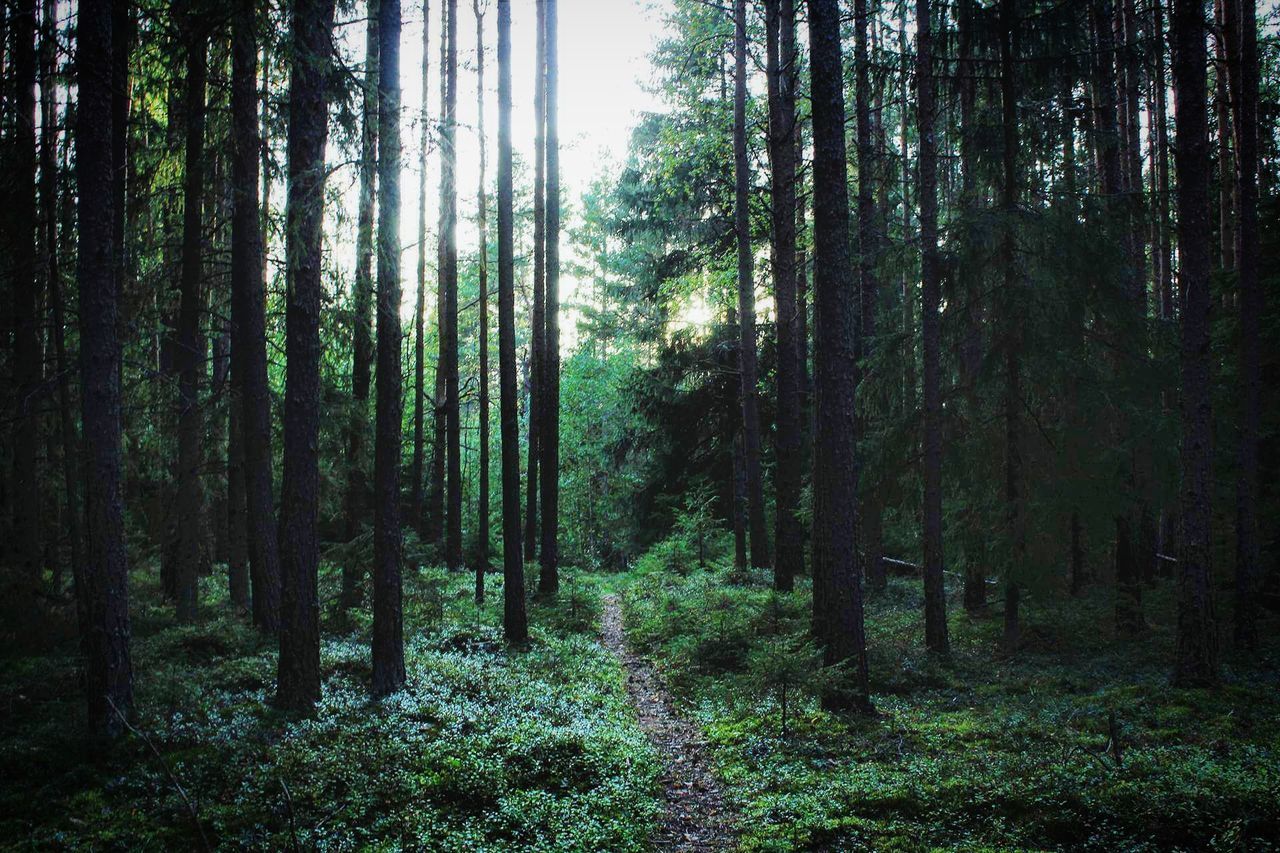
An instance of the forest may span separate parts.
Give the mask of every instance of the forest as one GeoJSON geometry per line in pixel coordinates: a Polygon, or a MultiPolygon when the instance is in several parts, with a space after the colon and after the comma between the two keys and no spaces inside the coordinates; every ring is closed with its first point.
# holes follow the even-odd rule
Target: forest
{"type": "Polygon", "coordinates": [[[1280,851],[1280,5],[1262,0],[2,0],[0,21],[0,850],[859,851],[1280,851]]]}

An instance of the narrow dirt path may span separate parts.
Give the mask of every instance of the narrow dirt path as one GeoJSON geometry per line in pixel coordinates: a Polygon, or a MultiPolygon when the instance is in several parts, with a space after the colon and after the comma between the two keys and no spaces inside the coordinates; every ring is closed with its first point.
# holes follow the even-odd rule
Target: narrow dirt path
{"type": "Polygon", "coordinates": [[[610,595],[603,599],[602,630],[604,645],[618,656],[627,671],[626,689],[638,713],[640,725],[653,744],[664,765],[663,780],[666,799],[665,817],[654,838],[655,848],[666,851],[726,851],[732,849],[736,837],[732,818],[717,781],[711,771],[705,743],[697,726],[679,714],[670,695],[652,668],[628,648],[616,596],[610,595]]]}

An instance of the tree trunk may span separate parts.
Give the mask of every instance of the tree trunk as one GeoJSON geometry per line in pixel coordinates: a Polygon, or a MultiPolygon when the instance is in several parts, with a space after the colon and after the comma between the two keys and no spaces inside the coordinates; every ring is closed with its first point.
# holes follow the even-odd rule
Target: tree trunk
{"type": "Polygon", "coordinates": [[[1172,320],[1174,297],[1172,254],[1169,215],[1170,182],[1169,177],[1169,156],[1163,10],[1165,0],[1152,0],[1154,41],[1156,61],[1154,91],[1154,112],[1156,155],[1155,162],[1156,184],[1156,211],[1158,234],[1157,246],[1158,292],[1161,320],[1172,320]]]}
{"type": "Polygon", "coordinates": [[[421,81],[422,105],[420,113],[420,143],[418,197],[418,228],[416,278],[417,288],[414,317],[414,381],[413,444],[411,470],[410,524],[425,538],[427,528],[424,510],[425,370],[425,334],[427,215],[426,202],[430,124],[428,106],[429,82],[430,14],[429,3],[424,0],[423,14],[422,69],[421,81]]]}
{"type": "Polygon", "coordinates": [[[286,252],[290,285],[286,309],[286,350],[287,366],[284,423],[284,457],[281,511],[281,550],[283,561],[282,622],[276,703],[285,710],[309,714],[320,697],[317,515],[319,491],[318,457],[321,345],[319,331],[323,289],[321,264],[323,215],[324,153],[328,127],[327,85],[331,59],[331,35],[334,13],[334,0],[297,0],[292,11],[293,62],[290,79],[288,129],[288,196],[286,216],[286,252]]]}
{"type": "Polygon", "coordinates": [[[1236,594],[1234,641],[1239,648],[1251,649],[1257,646],[1257,594],[1260,558],[1258,514],[1259,484],[1259,437],[1261,433],[1261,318],[1264,312],[1264,293],[1259,282],[1258,159],[1258,122],[1259,66],[1257,43],[1256,4],[1251,0],[1224,0],[1236,146],[1236,191],[1238,210],[1237,245],[1238,295],[1240,318],[1240,367],[1242,408],[1236,489],[1236,594]]]}
{"type": "Polygon", "coordinates": [[[855,405],[857,376],[856,351],[857,294],[848,245],[849,219],[844,128],[845,121],[839,4],[834,0],[808,0],[814,159],[814,279],[816,314],[815,389],[817,399],[813,521],[815,596],[821,591],[820,638],[825,641],[824,665],[845,667],[842,684],[826,692],[822,701],[829,709],[870,710],[861,586],[857,556],[857,443],[855,405]]]}
{"type": "Polygon", "coordinates": [[[921,243],[921,312],[923,367],[923,479],[924,487],[923,526],[923,577],[925,608],[925,637],[927,650],[943,656],[949,652],[943,568],[941,391],[940,386],[940,277],[937,224],[937,157],[935,133],[935,81],[933,75],[931,8],[930,0],[916,0],[917,40],[917,121],[919,137],[919,180],[918,197],[921,243]]]}
{"type": "Polygon", "coordinates": [[[1236,173],[1232,147],[1232,123],[1231,98],[1228,87],[1226,22],[1224,0],[1214,0],[1215,25],[1212,29],[1215,49],[1213,62],[1215,87],[1214,106],[1216,121],[1218,180],[1219,200],[1218,205],[1220,262],[1224,270],[1236,269],[1235,203],[1236,173]]]}
{"type": "Polygon", "coordinates": [[[253,624],[266,633],[279,631],[281,571],[275,516],[271,442],[271,401],[267,374],[263,246],[259,220],[258,181],[260,136],[256,104],[256,8],[252,0],[238,0],[233,26],[232,131],[233,146],[232,277],[232,373],[240,398],[244,458],[243,465],[253,624]]]}
{"type": "Polygon", "coordinates": [[[767,567],[770,563],[764,504],[760,452],[760,423],[758,399],[754,277],[749,208],[750,169],[747,148],[746,103],[746,0],[735,0],[735,82],[734,93],[735,227],[737,242],[737,279],[739,322],[739,366],[743,423],[744,464],[748,499],[748,531],[752,565],[757,568],[767,567]]]}
{"type": "Polygon", "coordinates": [[[800,387],[801,367],[797,349],[796,266],[796,123],[794,89],[796,66],[794,0],[771,0],[766,4],[770,122],[769,145],[772,170],[771,193],[773,236],[772,252],[777,332],[777,404],[775,450],[776,528],[777,556],[774,567],[774,587],[779,591],[791,591],[794,577],[803,573],[803,528],[799,516],[802,469],[800,387]]]}
{"type": "Polygon", "coordinates": [[[488,312],[488,278],[486,142],[484,119],[484,64],[485,56],[483,8],[479,0],[472,0],[476,21],[477,103],[477,135],[480,161],[477,196],[478,226],[479,353],[479,495],[477,541],[477,560],[475,570],[475,600],[478,605],[485,603],[485,574],[489,566],[490,514],[490,497],[489,480],[490,460],[488,312]]]}
{"type": "Polygon", "coordinates": [[[559,458],[560,373],[559,288],[560,262],[559,248],[561,215],[560,194],[558,116],[558,0],[544,0],[546,9],[545,32],[546,72],[546,204],[545,241],[546,274],[545,311],[546,330],[542,355],[539,448],[540,453],[539,474],[541,485],[541,529],[539,593],[552,598],[558,592],[559,458]]]}
{"type": "Polygon", "coordinates": [[[441,191],[442,203],[442,220],[441,241],[443,246],[441,280],[444,291],[445,307],[442,327],[445,341],[445,390],[447,465],[445,563],[450,572],[463,568],[462,547],[462,487],[459,390],[457,220],[456,155],[457,45],[457,0],[445,0],[448,9],[447,40],[447,58],[443,70],[447,82],[444,109],[444,121],[441,133],[442,159],[441,191]]]}
{"type": "Polygon", "coordinates": [[[178,548],[175,581],[178,620],[194,621],[198,608],[198,580],[206,558],[203,533],[205,507],[201,478],[203,421],[200,396],[207,347],[199,325],[204,304],[201,250],[202,204],[205,159],[204,142],[207,37],[204,22],[190,14],[182,22],[187,40],[185,117],[186,123],[185,173],[183,189],[183,223],[180,298],[175,355],[178,378],[178,548]]]}
{"type": "Polygon", "coordinates": [[[112,230],[113,172],[111,95],[112,43],[112,1],[81,0],[78,12],[76,57],[78,94],[75,161],[79,200],[77,270],[80,305],[80,351],[82,423],[84,429],[86,556],[78,597],[83,601],[81,632],[87,662],[85,677],[90,732],[112,738],[122,733],[133,703],[128,604],[128,571],[121,492],[121,347],[117,335],[118,296],[114,281],[115,251],[112,230]]]}
{"type": "Polygon", "coordinates": [[[540,527],[538,515],[539,466],[541,459],[540,443],[542,420],[542,366],[545,349],[546,203],[546,42],[546,0],[536,0],[536,38],[534,84],[534,113],[535,117],[533,211],[533,285],[529,358],[528,363],[528,453],[526,491],[524,560],[529,561],[536,559],[540,527]]]}
{"type": "Polygon", "coordinates": [[[1174,684],[1182,686],[1212,684],[1218,681],[1218,642],[1211,583],[1212,456],[1211,361],[1209,317],[1211,301],[1210,286],[1209,165],[1211,161],[1207,122],[1205,20],[1203,0],[1174,0],[1171,27],[1177,144],[1175,150],[1178,185],[1176,205],[1182,298],[1181,363],[1182,442],[1181,449],[1182,482],[1181,489],[1182,553],[1179,558],[1178,611],[1174,684]]]}
{"type": "MultiPolygon", "coordinates": [[[[443,545],[446,520],[445,502],[447,458],[446,447],[447,422],[445,306],[446,289],[443,278],[445,266],[444,218],[443,183],[440,188],[441,195],[438,212],[437,251],[436,323],[437,335],[437,356],[434,379],[433,411],[432,470],[427,496],[428,502],[427,518],[428,522],[427,541],[443,545]]],[[[440,69],[439,88],[441,115],[439,125],[441,137],[439,146],[442,166],[445,158],[443,133],[449,76],[445,72],[448,60],[448,31],[449,3],[441,2],[440,28],[441,32],[439,58],[440,69]]]]}
{"type": "Polygon", "coordinates": [[[515,335],[513,186],[512,167],[511,117],[510,0],[497,0],[498,43],[497,48],[499,116],[498,145],[498,245],[500,412],[503,520],[504,590],[504,633],[509,643],[522,644],[528,640],[521,541],[518,416],[515,335]]]}
{"type": "Polygon", "coordinates": [[[379,198],[377,272],[377,340],[375,470],[372,692],[378,698],[399,691],[405,682],[401,572],[400,475],[402,412],[401,380],[400,265],[401,250],[399,231],[401,147],[399,122],[401,101],[399,55],[401,28],[401,0],[378,0],[379,36],[378,117],[379,142],[378,163],[379,198]]]}
{"type": "MultiPolygon", "coordinates": [[[[353,294],[352,330],[353,348],[351,381],[352,393],[346,439],[346,477],[344,499],[344,535],[349,542],[359,534],[367,509],[368,487],[365,445],[368,429],[368,404],[374,348],[372,331],[373,295],[374,218],[377,193],[377,174],[379,131],[378,121],[379,41],[379,0],[368,0],[367,13],[361,130],[360,183],[357,219],[356,260],[353,294]]],[[[357,606],[363,597],[364,570],[360,560],[343,560],[341,604],[345,608],[357,606]]]]}

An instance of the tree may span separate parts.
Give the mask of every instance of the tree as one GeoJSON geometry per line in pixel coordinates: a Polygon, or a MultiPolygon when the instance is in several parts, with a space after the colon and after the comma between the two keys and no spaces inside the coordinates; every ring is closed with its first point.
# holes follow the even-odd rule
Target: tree
{"type": "Polygon", "coordinates": [[[542,503],[539,593],[553,598],[559,588],[558,565],[559,492],[560,342],[559,326],[560,224],[560,192],[558,114],[558,0],[544,0],[545,10],[546,96],[546,147],[545,252],[546,268],[545,315],[546,327],[541,367],[540,433],[539,446],[541,457],[539,469],[542,503]]]}
{"type": "Polygon", "coordinates": [[[530,562],[536,557],[540,530],[538,515],[540,478],[538,472],[541,459],[542,397],[542,380],[545,346],[546,236],[546,83],[547,71],[546,48],[546,0],[536,0],[534,96],[535,133],[534,146],[533,227],[533,285],[529,360],[528,433],[528,452],[526,492],[524,558],[530,562]]]}
{"type": "Polygon", "coordinates": [[[416,296],[414,314],[414,369],[413,440],[410,494],[410,523],[424,536],[427,528],[424,522],[424,489],[425,337],[427,216],[426,203],[430,124],[428,107],[429,93],[430,15],[429,2],[424,0],[421,83],[422,103],[420,114],[420,138],[418,197],[418,227],[416,281],[416,296]]]}
{"type": "Polygon", "coordinates": [[[475,599],[478,605],[484,602],[484,581],[489,562],[490,512],[489,468],[490,464],[488,304],[488,257],[486,161],[486,143],[484,119],[484,65],[485,55],[484,32],[484,11],[480,0],[472,0],[476,20],[477,134],[479,150],[479,171],[477,191],[478,229],[478,247],[479,407],[479,470],[477,548],[475,574],[475,599]]]}
{"type": "Polygon", "coordinates": [[[1259,280],[1258,159],[1258,117],[1259,73],[1255,0],[1224,0],[1224,14],[1236,144],[1237,247],[1236,252],[1240,321],[1240,370],[1243,409],[1241,417],[1236,488],[1236,572],[1234,638],[1236,646],[1247,649],[1257,647],[1257,588],[1260,564],[1260,549],[1258,517],[1259,481],[1259,440],[1262,414],[1261,399],[1262,374],[1260,322],[1264,312],[1264,295],[1259,280]]]}
{"type": "Polygon", "coordinates": [[[749,210],[750,171],[747,152],[746,105],[747,26],[745,0],[735,0],[734,89],[735,228],[737,239],[737,272],[739,327],[739,364],[743,426],[744,461],[748,503],[748,527],[751,563],[758,568],[769,566],[769,547],[766,528],[760,455],[760,423],[758,401],[754,282],[749,210]]]}
{"type": "Polygon", "coordinates": [[[297,0],[292,9],[291,33],[294,55],[289,89],[288,184],[286,252],[290,284],[286,309],[286,351],[287,365],[284,422],[284,460],[281,510],[282,592],[283,611],[276,702],[284,710],[308,713],[320,697],[317,515],[319,476],[316,450],[319,430],[320,354],[319,322],[322,297],[321,259],[325,146],[328,132],[327,78],[331,59],[331,35],[334,13],[334,0],[297,0]]]}
{"type": "Polygon", "coordinates": [[[201,479],[203,420],[199,395],[206,354],[206,343],[199,327],[204,307],[202,263],[202,203],[205,161],[204,138],[207,65],[207,25],[194,8],[182,11],[179,26],[185,37],[186,60],[185,101],[186,133],[180,297],[175,355],[178,378],[178,496],[178,552],[175,578],[178,619],[188,621],[196,619],[198,603],[198,579],[206,557],[203,524],[205,508],[201,479]]]}
{"type": "Polygon", "coordinates": [[[279,631],[281,572],[275,517],[271,443],[271,404],[267,373],[264,280],[258,198],[258,159],[261,140],[256,109],[256,7],[252,0],[238,0],[233,21],[232,112],[232,180],[233,186],[231,282],[232,290],[232,373],[239,397],[250,577],[253,624],[266,633],[279,631]]]}
{"type": "Polygon", "coordinates": [[[769,98],[769,150],[772,170],[771,193],[773,242],[772,253],[777,332],[777,420],[775,444],[776,467],[775,480],[777,515],[775,538],[777,549],[774,571],[774,588],[784,592],[793,589],[793,578],[803,572],[803,529],[799,516],[802,470],[800,383],[803,370],[797,344],[799,322],[796,295],[797,240],[796,235],[796,137],[795,93],[796,65],[794,0],[768,0],[766,5],[768,94],[769,98]]]}
{"type": "Polygon", "coordinates": [[[400,307],[401,303],[399,215],[400,130],[399,123],[401,102],[399,56],[401,25],[401,0],[378,0],[379,36],[378,118],[379,132],[378,175],[379,186],[376,411],[375,445],[374,596],[372,661],[372,694],[383,697],[399,690],[405,682],[401,572],[400,469],[402,415],[400,307]]]}
{"type": "Polygon", "coordinates": [[[856,355],[854,347],[857,296],[848,244],[849,214],[844,127],[845,121],[839,3],[834,0],[808,0],[813,126],[815,361],[816,426],[814,476],[813,545],[814,596],[819,638],[824,642],[824,665],[848,667],[842,688],[827,691],[823,703],[830,709],[870,711],[862,596],[856,551],[857,493],[856,425],[855,421],[856,355]]]}
{"type": "Polygon", "coordinates": [[[1218,646],[1211,582],[1212,449],[1211,364],[1209,319],[1210,299],[1209,148],[1207,120],[1205,21],[1203,0],[1174,0],[1171,19],[1171,41],[1176,130],[1175,165],[1178,174],[1176,205],[1180,281],[1182,290],[1181,369],[1182,442],[1181,447],[1181,552],[1179,563],[1176,654],[1173,681],[1178,686],[1214,684],[1218,678],[1218,646]]]}
{"type": "MultiPolygon", "coordinates": [[[[368,427],[368,404],[374,348],[372,331],[373,291],[374,218],[376,201],[379,132],[378,109],[379,53],[380,48],[378,0],[367,2],[364,78],[362,84],[361,144],[359,172],[360,184],[357,218],[356,263],[353,292],[352,319],[352,399],[347,428],[344,515],[345,538],[349,541],[358,536],[366,509],[368,489],[364,446],[368,427]]],[[[359,560],[346,560],[343,564],[342,606],[357,606],[362,598],[362,570],[359,560]]]]}
{"type": "MultiPolygon", "coordinates": [[[[926,646],[931,653],[946,655],[949,651],[943,569],[941,389],[940,384],[940,278],[937,224],[937,158],[935,130],[935,82],[933,67],[932,11],[930,0],[916,0],[917,41],[916,66],[919,147],[918,164],[918,196],[921,250],[921,313],[923,368],[923,473],[924,491],[923,524],[924,555],[923,570],[926,646]]],[[[864,179],[860,171],[860,184],[864,179]]]]}
{"type": "Polygon", "coordinates": [[[86,559],[77,596],[83,601],[81,633],[86,660],[85,681],[90,732],[112,738],[122,733],[133,702],[128,603],[128,571],[121,486],[121,349],[117,334],[118,292],[114,282],[115,248],[112,230],[112,186],[115,168],[112,151],[112,8],[122,0],[82,0],[78,11],[76,64],[78,91],[76,134],[76,180],[82,205],[78,223],[77,277],[80,302],[80,371],[85,470],[86,559]]]}
{"type": "Polygon", "coordinates": [[[462,487],[460,431],[458,330],[458,273],[456,227],[457,221],[456,154],[457,46],[457,0],[445,0],[448,10],[446,63],[442,70],[447,80],[441,141],[443,162],[441,182],[442,218],[441,242],[443,247],[441,277],[445,301],[442,327],[445,343],[445,392],[447,465],[445,561],[450,571],[462,568],[462,487]]]}

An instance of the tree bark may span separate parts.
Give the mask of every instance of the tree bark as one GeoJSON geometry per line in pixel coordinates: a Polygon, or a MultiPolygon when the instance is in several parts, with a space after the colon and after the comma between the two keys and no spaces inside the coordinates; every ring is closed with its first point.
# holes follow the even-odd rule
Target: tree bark
{"type": "Polygon", "coordinates": [[[485,574],[489,567],[490,513],[490,434],[489,411],[490,406],[488,320],[488,242],[487,219],[488,215],[486,142],[484,116],[484,65],[485,61],[484,14],[480,0],[472,0],[476,22],[477,117],[477,134],[480,164],[477,189],[478,231],[479,343],[479,476],[477,547],[477,560],[475,570],[475,602],[483,605],[485,597],[485,574]]]}
{"type": "Polygon", "coordinates": [[[510,0],[497,0],[498,43],[497,48],[499,116],[498,143],[498,245],[500,416],[502,480],[504,583],[504,633],[509,643],[524,644],[528,639],[521,543],[518,414],[515,338],[514,283],[514,235],[511,118],[510,0]]]}
{"type": "Polygon", "coordinates": [[[111,90],[113,1],[81,0],[78,11],[76,64],[78,91],[75,163],[79,198],[77,272],[80,303],[80,354],[82,423],[84,428],[86,557],[78,595],[84,603],[80,628],[86,661],[85,679],[89,730],[98,736],[115,737],[122,733],[133,703],[128,602],[128,571],[121,492],[121,347],[117,335],[118,293],[114,282],[115,250],[112,229],[113,172],[111,90]]]}
{"type": "Polygon", "coordinates": [[[263,245],[259,219],[258,194],[260,132],[256,107],[256,34],[255,5],[251,0],[238,0],[233,25],[232,135],[233,152],[232,269],[232,373],[240,398],[244,458],[243,465],[253,623],[262,631],[273,634],[279,630],[281,571],[275,516],[271,440],[271,401],[267,373],[263,245]]]}
{"type": "Polygon", "coordinates": [[[424,0],[423,14],[422,69],[421,81],[422,103],[420,114],[420,142],[418,196],[418,238],[416,275],[417,288],[414,317],[414,381],[413,444],[411,470],[410,524],[425,538],[427,527],[424,509],[425,371],[425,338],[427,211],[426,207],[428,160],[430,129],[428,102],[429,89],[430,15],[429,3],[424,0]]]}
{"type": "Polygon", "coordinates": [[[538,513],[540,480],[539,476],[541,427],[542,367],[545,349],[546,215],[546,0],[536,0],[536,25],[534,114],[535,118],[533,210],[533,288],[531,314],[530,349],[528,363],[529,375],[527,461],[524,558],[527,562],[536,559],[540,529],[538,513]]]}
{"type": "Polygon", "coordinates": [[[935,133],[935,81],[933,75],[931,9],[930,0],[916,0],[917,39],[917,120],[919,139],[918,167],[919,171],[918,201],[921,239],[921,312],[923,367],[923,472],[924,494],[923,519],[923,573],[926,649],[935,654],[944,655],[949,653],[943,568],[941,391],[940,386],[940,312],[941,295],[938,244],[937,157],[935,133]]]}
{"type": "Polygon", "coordinates": [[[861,586],[857,556],[857,442],[855,404],[857,377],[856,338],[857,294],[848,245],[849,212],[844,127],[845,121],[839,4],[834,0],[808,0],[814,159],[814,279],[816,315],[815,388],[817,400],[814,480],[813,565],[816,595],[821,594],[820,638],[825,641],[824,665],[846,667],[842,685],[826,692],[822,702],[829,708],[870,712],[861,586]]]}
{"type": "Polygon", "coordinates": [[[757,379],[754,268],[751,241],[749,206],[750,169],[747,150],[746,105],[746,0],[735,0],[734,148],[735,170],[735,228],[737,240],[737,278],[739,321],[739,366],[743,423],[744,462],[748,497],[748,531],[752,565],[757,568],[767,568],[770,563],[760,458],[760,424],[757,379]]]}
{"type": "Polygon", "coordinates": [[[399,229],[401,148],[399,123],[401,102],[399,52],[401,29],[401,0],[378,0],[379,38],[378,113],[379,146],[378,159],[379,209],[378,213],[376,423],[375,432],[374,593],[372,659],[372,693],[379,698],[401,690],[405,681],[401,571],[400,468],[402,413],[401,379],[400,266],[401,251],[399,229]]]}
{"type": "Polygon", "coordinates": [[[559,589],[559,544],[558,539],[559,505],[560,332],[559,327],[560,225],[561,221],[558,116],[558,0],[544,0],[546,9],[545,32],[546,72],[546,198],[545,247],[546,269],[545,315],[546,329],[542,356],[539,449],[541,456],[539,471],[541,486],[541,532],[539,594],[553,598],[559,589]]]}
{"type": "Polygon", "coordinates": [[[1173,682],[1180,686],[1214,684],[1218,679],[1218,642],[1211,583],[1212,454],[1211,361],[1209,318],[1211,300],[1210,287],[1209,165],[1211,161],[1207,122],[1205,19],[1203,0],[1173,0],[1171,36],[1177,143],[1175,150],[1178,185],[1176,206],[1182,304],[1181,355],[1182,404],[1181,485],[1182,550],[1179,561],[1176,655],[1173,682]]]}
{"type": "Polygon", "coordinates": [[[445,390],[447,469],[445,549],[445,563],[450,572],[463,568],[462,545],[462,490],[459,390],[458,315],[457,211],[456,162],[457,40],[457,0],[445,0],[448,9],[447,40],[447,57],[443,70],[447,80],[444,109],[444,123],[441,131],[442,161],[441,191],[442,203],[442,220],[441,241],[443,246],[441,280],[444,291],[445,390]]]}
{"type": "Polygon", "coordinates": [[[286,252],[290,285],[286,309],[286,350],[287,366],[284,423],[284,458],[281,515],[281,550],[283,561],[282,622],[276,703],[284,710],[309,714],[320,697],[317,515],[319,492],[318,451],[321,342],[319,332],[322,295],[322,251],[324,156],[328,127],[327,82],[331,59],[334,0],[297,0],[292,11],[293,61],[289,91],[288,176],[286,252]]]}
{"type": "Polygon", "coordinates": [[[803,573],[803,529],[799,516],[802,469],[800,386],[801,367],[797,343],[798,322],[796,300],[796,122],[794,85],[796,76],[795,22],[794,0],[768,0],[766,7],[767,41],[767,68],[769,88],[769,147],[772,170],[771,193],[773,236],[772,254],[777,332],[777,404],[775,450],[776,532],[777,553],[774,568],[774,588],[780,591],[791,591],[794,577],[803,573]]]}

